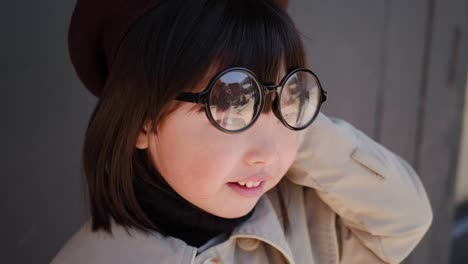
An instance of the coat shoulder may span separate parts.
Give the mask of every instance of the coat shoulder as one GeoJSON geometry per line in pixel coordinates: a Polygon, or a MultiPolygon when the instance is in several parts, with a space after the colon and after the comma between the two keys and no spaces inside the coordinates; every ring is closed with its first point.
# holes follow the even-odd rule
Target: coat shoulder
{"type": "Polygon", "coordinates": [[[62,247],[52,260],[50,264],[60,264],[64,263],[71,264],[86,263],[90,264],[105,263],[154,263],[155,260],[163,260],[168,256],[178,256],[179,260],[174,259],[166,260],[172,263],[181,263],[186,260],[192,258],[193,252],[183,241],[168,237],[164,237],[158,233],[147,234],[133,229],[126,229],[120,226],[112,224],[112,234],[102,231],[92,231],[90,221],[89,220],[81,226],[62,247]],[[167,254],[172,251],[174,254],[167,254]]]}

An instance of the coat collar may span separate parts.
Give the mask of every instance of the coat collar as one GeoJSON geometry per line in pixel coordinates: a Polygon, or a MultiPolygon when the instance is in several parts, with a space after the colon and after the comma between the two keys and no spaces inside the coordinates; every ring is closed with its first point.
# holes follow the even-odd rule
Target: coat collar
{"type": "MultiPolygon", "coordinates": [[[[177,238],[164,236],[157,232],[144,233],[138,230],[131,228],[126,229],[112,221],[111,225],[112,235],[101,231],[95,232],[91,231],[91,222],[89,219],[77,233],[73,236],[62,250],[54,263],[87,263],[91,264],[104,263],[127,263],[156,260],[162,263],[195,263],[197,248],[188,245],[183,241],[177,238]],[[110,254],[102,254],[106,251],[110,254]]],[[[294,263],[290,247],[288,245],[279,219],[268,195],[264,194],[259,200],[250,219],[235,228],[230,237],[225,241],[208,249],[200,254],[201,258],[221,252],[229,259],[229,255],[234,253],[236,245],[240,240],[249,238],[259,240],[277,249],[289,263],[294,263]]]]}
{"type": "Polygon", "coordinates": [[[252,238],[260,240],[263,242],[268,244],[282,253],[285,258],[289,263],[293,263],[292,253],[284,234],[283,229],[278,216],[267,194],[264,194],[259,200],[256,206],[257,207],[251,218],[235,229],[230,238],[231,239],[252,238]]]}
{"type": "MultiPolygon", "coordinates": [[[[203,258],[215,252],[228,252],[230,247],[233,251],[237,241],[247,238],[259,240],[273,247],[279,251],[289,263],[294,263],[291,250],[287,243],[284,232],[278,217],[270,199],[266,193],[259,200],[251,217],[235,229],[227,240],[202,252],[199,256],[203,258]]],[[[145,248],[151,248],[156,251],[159,258],[170,260],[170,263],[194,263],[196,255],[196,248],[186,244],[185,242],[177,238],[171,237],[165,237],[156,232],[147,235],[135,230],[130,230],[131,235],[135,241],[140,241],[146,244],[145,248]]],[[[128,235],[123,228],[113,223],[114,238],[118,240],[128,241],[129,245],[139,245],[134,243],[127,237],[128,235]]]]}

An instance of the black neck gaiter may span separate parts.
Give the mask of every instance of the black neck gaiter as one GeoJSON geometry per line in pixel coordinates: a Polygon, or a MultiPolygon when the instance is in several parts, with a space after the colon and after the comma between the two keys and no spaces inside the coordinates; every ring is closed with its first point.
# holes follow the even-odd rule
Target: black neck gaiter
{"type": "Polygon", "coordinates": [[[188,245],[199,247],[205,243],[210,239],[222,233],[231,232],[239,225],[251,217],[255,208],[246,215],[239,218],[232,219],[222,218],[211,214],[193,205],[182,197],[172,189],[156,169],[151,165],[143,151],[138,150],[135,156],[134,167],[135,172],[134,183],[135,194],[140,205],[145,213],[156,227],[159,227],[157,231],[165,235],[175,237],[185,241],[188,245]]]}

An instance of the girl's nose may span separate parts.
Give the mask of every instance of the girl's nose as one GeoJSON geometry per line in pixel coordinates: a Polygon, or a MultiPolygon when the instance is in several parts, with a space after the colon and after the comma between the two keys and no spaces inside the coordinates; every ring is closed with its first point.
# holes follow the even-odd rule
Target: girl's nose
{"type": "Polygon", "coordinates": [[[274,159],[275,161],[276,153],[273,144],[269,144],[263,141],[264,142],[258,142],[254,144],[250,147],[249,148],[245,155],[245,160],[249,165],[256,166],[254,165],[268,166],[273,163],[274,159]]]}
{"type": "Polygon", "coordinates": [[[258,164],[265,165],[269,165],[274,162],[278,157],[278,151],[276,142],[278,142],[279,138],[276,138],[275,127],[276,118],[271,111],[269,114],[263,114],[257,119],[257,123],[252,126],[247,132],[248,144],[247,150],[245,154],[245,160],[248,164],[253,165],[258,164]]]}

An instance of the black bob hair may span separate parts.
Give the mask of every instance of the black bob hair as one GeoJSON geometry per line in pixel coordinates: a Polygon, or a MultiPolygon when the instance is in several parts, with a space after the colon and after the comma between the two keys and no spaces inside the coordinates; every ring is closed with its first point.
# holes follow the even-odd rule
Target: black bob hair
{"type": "MultiPolygon", "coordinates": [[[[299,67],[306,67],[306,55],[300,35],[289,15],[274,0],[163,0],[159,5],[139,18],[130,29],[121,43],[109,72],[109,77],[91,117],[86,131],[82,161],[82,172],[85,177],[85,185],[88,195],[93,230],[101,229],[111,232],[111,218],[120,225],[146,231],[158,229],[145,213],[135,193],[134,183],[137,177],[144,177],[135,173],[135,169],[142,166],[148,159],[145,152],[135,147],[136,138],[144,123],[148,120],[153,124],[151,130],[157,134],[157,129],[177,106],[180,102],[173,100],[182,92],[192,91],[203,81],[225,68],[235,66],[245,67],[253,71],[262,83],[275,83],[284,76],[279,76],[282,66],[286,72],[299,67]]],[[[157,188],[157,184],[150,178],[144,180],[157,188]]]]}

